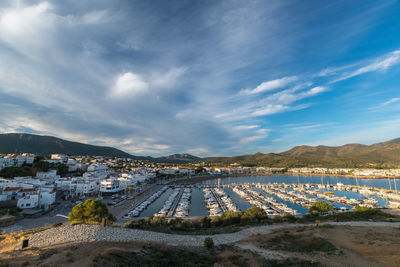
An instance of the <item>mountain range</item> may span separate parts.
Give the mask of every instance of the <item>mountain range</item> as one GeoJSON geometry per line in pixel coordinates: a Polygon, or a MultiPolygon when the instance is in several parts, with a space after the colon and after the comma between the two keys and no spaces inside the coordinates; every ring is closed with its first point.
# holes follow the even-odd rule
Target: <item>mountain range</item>
{"type": "Polygon", "coordinates": [[[400,137],[389,141],[371,145],[353,144],[348,144],[341,146],[304,146],[297,146],[287,151],[279,153],[267,153],[269,154],[258,153],[251,155],[247,155],[231,157],[225,157],[209,158],[206,160],[216,163],[222,163],[226,164],[233,163],[239,163],[243,165],[264,165],[274,167],[338,167],[347,168],[362,167],[385,168],[400,168],[400,137]]]}
{"type": "Polygon", "coordinates": [[[258,153],[250,155],[246,155],[230,157],[215,157],[201,158],[186,153],[169,155],[169,156],[155,158],[146,156],[135,156],[113,147],[99,146],[73,142],[50,136],[43,136],[30,134],[16,133],[0,134],[0,153],[20,153],[24,152],[45,155],[55,153],[60,153],[72,155],[80,155],[118,157],[130,158],[140,160],[147,160],[156,162],[175,163],[190,163],[202,161],[215,164],[229,164],[236,163],[248,166],[255,166],[259,165],[275,167],[345,167],[343,168],[362,167],[389,168],[400,167],[400,138],[394,139],[389,141],[371,145],[353,144],[349,144],[341,146],[297,146],[287,151],[279,153],[258,153]]]}
{"type": "Polygon", "coordinates": [[[17,153],[32,153],[38,155],[45,155],[57,153],[66,154],[75,156],[78,155],[99,156],[112,157],[131,158],[137,160],[147,160],[156,162],[175,163],[184,163],[198,161],[202,158],[193,156],[189,154],[175,154],[164,157],[155,158],[147,156],[135,156],[118,149],[112,147],[91,145],[77,142],[73,142],[50,136],[45,136],[21,133],[8,133],[6,134],[0,134],[0,153],[4,154],[17,153]]]}

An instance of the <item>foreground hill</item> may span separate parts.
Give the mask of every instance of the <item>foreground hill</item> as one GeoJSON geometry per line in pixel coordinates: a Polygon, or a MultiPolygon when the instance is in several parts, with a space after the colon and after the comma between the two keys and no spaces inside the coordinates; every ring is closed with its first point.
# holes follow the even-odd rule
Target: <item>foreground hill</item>
{"type": "Polygon", "coordinates": [[[231,157],[220,157],[208,158],[206,161],[218,163],[236,163],[248,165],[265,165],[273,167],[327,167],[366,167],[385,168],[400,167],[400,137],[389,141],[371,145],[351,144],[336,147],[328,146],[298,146],[281,153],[267,153],[269,154],[258,153],[251,155],[247,155],[231,157]]]}
{"type": "Polygon", "coordinates": [[[0,134],[0,153],[32,153],[40,155],[44,155],[56,153],[75,155],[103,156],[118,157],[132,157],[132,155],[112,147],[98,146],[69,141],[50,136],[42,136],[30,134],[11,133],[9,134],[0,134]]]}

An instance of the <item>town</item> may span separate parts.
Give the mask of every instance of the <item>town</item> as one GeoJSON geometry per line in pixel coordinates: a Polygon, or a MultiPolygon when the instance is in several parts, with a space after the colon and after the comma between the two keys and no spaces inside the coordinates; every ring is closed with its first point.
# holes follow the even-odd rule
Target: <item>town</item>
{"type": "MultiPolygon", "coordinates": [[[[51,214],[53,220],[65,219],[74,205],[81,203],[87,198],[94,198],[107,204],[117,219],[131,219],[140,215],[142,211],[168,189],[168,185],[180,180],[183,184],[193,181],[194,177],[201,178],[213,178],[235,176],[283,174],[298,174],[345,175],[393,177],[400,176],[400,170],[355,169],[299,168],[243,167],[237,164],[219,167],[202,162],[187,164],[169,164],[135,160],[128,158],[116,158],[97,156],[70,156],[62,154],[51,154],[45,157],[27,153],[2,155],[0,161],[0,182],[0,204],[3,209],[8,207],[9,214],[3,218],[4,224],[13,224],[17,218],[34,218],[51,214]],[[55,219],[56,214],[61,217],[55,219]]],[[[299,212],[269,197],[263,196],[247,185],[243,187],[232,186],[233,191],[253,205],[263,208],[268,214],[273,215],[288,213],[299,216],[299,212]]],[[[162,216],[187,217],[191,198],[190,186],[186,189],[177,187],[163,206],[154,216],[162,216]]],[[[205,204],[211,216],[217,216],[228,210],[238,211],[237,206],[225,192],[218,186],[203,186],[205,204]]],[[[290,201],[295,202],[305,197],[293,194],[293,190],[288,196],[290,201]]],[[[390,206],[400,206],[397,198],[393,197],[390,206]]],[[[306,199],[301,206],[305,207],[313,202],[306,199]]],[[[278,188],[268,192],[276,196],[278,188]]],[[[395,181],[393,189],[397,190],[397,185],[395,181]]],[[[285,195],[285,192],[280,192],[280,196],[285,195]]],[[[377,207],[376,203],[371,207],[377,207]]],[[[358,204],[362,204],[354,200],[358,204]]]]}

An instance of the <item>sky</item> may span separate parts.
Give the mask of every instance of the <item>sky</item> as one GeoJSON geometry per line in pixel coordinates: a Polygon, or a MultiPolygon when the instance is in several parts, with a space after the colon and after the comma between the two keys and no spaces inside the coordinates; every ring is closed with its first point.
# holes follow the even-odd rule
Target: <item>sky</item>
{"type": "Polygon", "coordinates": [[[296,145],[341,145],[349,143],[371,144],[400,137],[400,3],[396,1],[284,1],[196,0],[186,1],[126,0],[14,1],[2,0],[0,4],[0,133],[18,132],[57,136],[68,140],[115,147],[135,155],[161,156],[176,153],[188,153],[198,156],[228,156],[256,153],[282,152],[296,145]]]}

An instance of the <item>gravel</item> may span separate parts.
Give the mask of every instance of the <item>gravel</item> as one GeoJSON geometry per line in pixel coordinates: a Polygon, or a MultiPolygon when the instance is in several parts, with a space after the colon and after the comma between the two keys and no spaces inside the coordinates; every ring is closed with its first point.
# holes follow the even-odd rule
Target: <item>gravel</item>
{"type": "MultiPolygon", "coordinates": [[[[115,242],[148,242],[163,243],[172,246],[203,246],[205,237],[211,237],[216,245],[235,243],[256,234],[267,234],[275,230],[286,228],[310,226],[315,224],[284,224],[282,225],[267,225],[248,228],[234,233],[211,235],[187,235],[169,234],[147,231],[136,229],[131,229],[116,227],[103,227],[96,225],[78,225],[72,226],[66,225],[55,228],[51,228],[47,230],[33,234],[30,238],[30,246],[37,247],[44,247],[61,244],[98,241],[115,242]]],[[[362,226],[375,226],[380,227],[385,226],[400,227],[400,223],[370,222],[331,222],[328,224],[335,225],[362,226]]]]}

